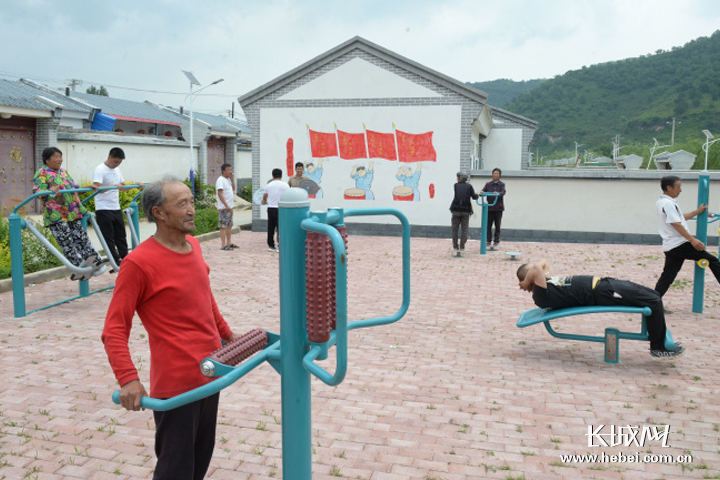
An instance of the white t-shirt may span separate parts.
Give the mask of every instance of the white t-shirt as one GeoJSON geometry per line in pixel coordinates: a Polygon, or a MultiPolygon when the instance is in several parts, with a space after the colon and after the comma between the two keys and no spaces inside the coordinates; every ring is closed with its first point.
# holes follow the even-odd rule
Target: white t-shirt
{"type": "MultiPolygon", "coordinates": [[[[108,167],[104,162],[94,169],[93,178],[93,183],[99,183],[103,186],[122,184],[124,180],[119,167],[113,168],[108,167]]],[[[96,210],[120,210],[119,193],[119,189],[111,189],[100,192],[94,197],[96,210]]]]}
{"type": "Polygon", "coordinates": [[[221,192],[223,197],[231,209],[233,208],[233,204],[234,194],[232,187],[232,180],[221,175],[217,180],[215,185],[217,194],[216,195],[217,209],[221,210],[226,208],[220,199],[221,192]]]}
{"type": "Polygon", "coordinates": [[[672,223],[681,223],[686,230],[689,228],[682,211],[674,199],[668,195],[662,194],[656,203],[657,220],[658,230],[663,242],[663,251],[669,251],[688,241],[673,227],[672,223]]]}
{"type": "Polygon", "coordinates": [[[267,195],[267,199],[266,203],[269,208],[278,208],[278,203],[283,192],[291,187],[288,184],[280,180],[274,180],[267,184],[265,188],[265,192],[267,195]]]}

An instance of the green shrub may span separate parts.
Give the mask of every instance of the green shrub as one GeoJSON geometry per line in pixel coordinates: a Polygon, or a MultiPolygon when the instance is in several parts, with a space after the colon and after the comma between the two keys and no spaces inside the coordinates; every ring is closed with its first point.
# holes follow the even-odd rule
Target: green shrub
{"type": "MultiPolygon", "coordinates": [[[[23,250],[23,267],[24,273],[31,273],[62,265],[62,264],[33,234],[26,229],[22,229],[21,235],[23,250]]],[[[11,278],[11,262],[9,240],[9,222],[7,218],[0,218],[0,279],[11,278]]],[[[37,224],[36,225],[37,230],[57,248],[59,248],[54,238],[48,229],[37,224]]]]}
{"type": "MultiPolygon", "coordinates": [[[[200,210],[216,208],[216,190],[214,186],[203,183],[199,178],[195,178],[195,188],[194,195],[195,209],[200,210]]],[[[182,182],[192,190],[190,182],[186,180],[182,182]]]]}
{"type": "Polygon", "coordinates": [[[219,230],[219,214],[217,209],[213,206],[212,208],[198,209],[196,207],[195,218],[195,222],[196,230],[191,235],[196,236],[219,230]]]}
{"type": "Polygon", "coordinates": [[[253,185],[250,184],[243,186],[237,193],[239,197],[246,201],[251,202],[252,202],[252,186],[253,185]]]}

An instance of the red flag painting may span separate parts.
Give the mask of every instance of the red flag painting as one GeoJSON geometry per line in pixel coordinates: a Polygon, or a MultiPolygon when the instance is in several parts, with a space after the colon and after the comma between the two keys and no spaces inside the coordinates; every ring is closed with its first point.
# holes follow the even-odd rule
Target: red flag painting
{"type": "Polygon", "coordinates": [[[345,159],[350,159],[367,158],[367,153],[365,143],[365,135],[362,133],[355,134],[344,132],[340,130],[337,130],[339,149],[339,157],[345,159]]]}
{"type": "Polygon", "coordinates": [[[308,129],[310,138],[311,150],[311,154],[313,158],[321,158],[337,156],[338,155],[338,151],[335,134],[333,133],[327,133],[319,132],[308,129]]]}
{"type": "Polygon", "coordinates": [[[397,160],[395,144],[395,135],[391,133],[381,133],[369,130],[366,130],[368,150],[368,154],[369,158],[382,158],[390,160],[397,160]]]}
{"type": "Polygon", "coordinates": [[[292,138],[287,139],[286,148],[287,152],[286,157],[286,162],[287,176],[290,177],[294,175],[294,154],[293,149],[294,143],[292,138]]]}
{"type": "Polygon", "coordinates": [[[433,131],[420,134],[411,134],[396,130],[398,154],[400,162],[436,161],[436,152],[432,143],[432,139],[433,131]]]}

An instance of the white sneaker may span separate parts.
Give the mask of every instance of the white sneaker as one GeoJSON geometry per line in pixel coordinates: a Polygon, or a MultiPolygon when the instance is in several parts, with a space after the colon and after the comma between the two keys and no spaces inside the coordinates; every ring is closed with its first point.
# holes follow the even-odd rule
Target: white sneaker
{"type": "Polygon", "coordinates": [[[268,251],[275,253],[279,253],[279,250],[276,248],[269,248],[268,251]]]}

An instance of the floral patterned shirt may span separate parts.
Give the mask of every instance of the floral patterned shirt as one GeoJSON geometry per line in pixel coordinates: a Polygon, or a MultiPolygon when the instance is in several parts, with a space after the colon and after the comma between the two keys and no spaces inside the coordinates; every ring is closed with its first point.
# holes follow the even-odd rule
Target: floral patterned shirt
{"type": "Polygon", "coordinates": [[[49,195],[41,197],[43,218],[45,226],[62,222],[70,222],[81,219],[87,210],[81,203],[77,201],[76,194],[72,193],[62,193],[62,190],[79,188],[67,171],[61,168],[59,172],[47,167],[43,167],[36,172],[33,180],[34,184],[33,191],[36,192],[47,191],[51,186],[60,185],[60,191],[53,197],[49,195]]]}

